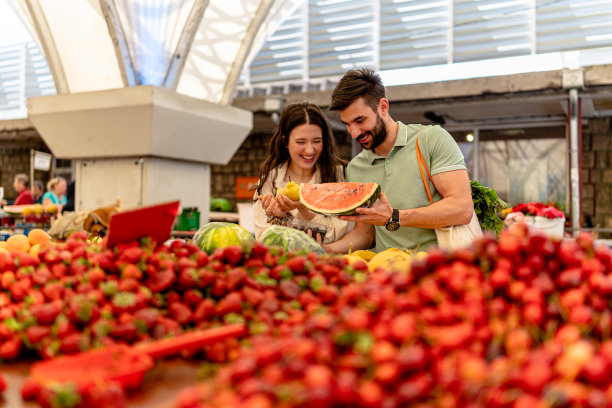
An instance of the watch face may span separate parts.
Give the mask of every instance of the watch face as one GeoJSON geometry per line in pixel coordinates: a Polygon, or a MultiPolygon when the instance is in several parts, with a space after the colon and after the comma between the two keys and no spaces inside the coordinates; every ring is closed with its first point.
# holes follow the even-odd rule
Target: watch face
{"type": "Polygon", "coordinates": [[[400,226],[399,222],[394,221],[390,221],[385,224],[385,228],[390,231],[396,231],[398,230],[400,226]]]}

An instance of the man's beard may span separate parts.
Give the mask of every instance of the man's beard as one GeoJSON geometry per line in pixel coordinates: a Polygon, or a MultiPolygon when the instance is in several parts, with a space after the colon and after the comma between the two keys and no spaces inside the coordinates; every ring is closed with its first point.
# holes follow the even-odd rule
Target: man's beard
{"type": "Polygon", "coordinates": [[[371,146],[372,147],[368,148],[362,144],[362,147],[369,150],[374,151],[374,149],[384,142],[387,133],[386,129],[386,125],[380,116],[377,113],[377,119],[375,127],[371,130],[365,133],[370,133],[372,136],[371,146]]]}

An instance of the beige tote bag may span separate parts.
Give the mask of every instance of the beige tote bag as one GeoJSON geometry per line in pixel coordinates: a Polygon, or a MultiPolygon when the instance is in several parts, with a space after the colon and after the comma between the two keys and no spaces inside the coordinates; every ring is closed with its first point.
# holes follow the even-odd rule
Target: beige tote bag
{"type": "MultiPolygon", "coordinates": [[[[447,250],[454,250],[470,246],[474,240],[483,236],[475,211],[473,211],[472,217],[470,223],[463,225],[456,225],[435,229],[439,248],[447,250]]],[[[431,181],[431,176],[429,170],[421,153],[418,142],[418,136],[417,134],[416,143],[417,158],[423,182],[431,204],[433,204],[433,199],[427,182],[425,176],[425,171],[431,181]]]]}

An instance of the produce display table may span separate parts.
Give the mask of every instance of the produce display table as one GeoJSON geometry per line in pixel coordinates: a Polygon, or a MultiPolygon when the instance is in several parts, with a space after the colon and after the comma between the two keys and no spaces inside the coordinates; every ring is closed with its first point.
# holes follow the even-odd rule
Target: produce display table
{"type": "MultiPolygon", "coordinates": [[[[197,384],[197,376],[200,363],[187,361],[180,358],[161,360],[155,368],[148,373],[141,387],[134,391],[127,393],[127,407],[134,408],[174,408],[176,401],[177,393],[184,387],[197,384]]],[[[23,362],[9,364],[5,363],[0,364],[0,370],[7,383],[7,390],[2,394],[3,398],[0,398],[0,408],[32,408],[41,407],[35,402],[22,401],[20,394],[22,385],[28,376],[30,363],[23,362]]]]}
{"type": "Polygon", "coordinates": [[[233,222],[237,223],[239,220],[239,214],[236,212],[216,212],[212,211],[209,213],[209,217],[210,221],[229,222],[233,222]]]}

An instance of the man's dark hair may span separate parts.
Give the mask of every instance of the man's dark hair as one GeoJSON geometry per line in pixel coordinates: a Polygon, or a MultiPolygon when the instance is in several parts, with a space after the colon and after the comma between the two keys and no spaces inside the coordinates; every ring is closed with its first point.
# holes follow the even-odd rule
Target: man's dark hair
{"type": "Polygon", "coordinates": [[[329,110],[344,110],[360,97],[364,98],[365,103],[375,111],[381,98],[386,98],[386,93],[385,88],[379,75],[373,70],[369,68],[364,68],[357,70],[351,70],[345,73],[336,86],[332,94],[329,110]]]}

